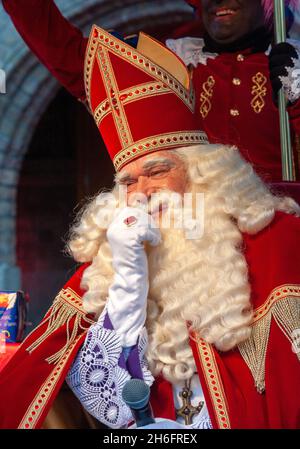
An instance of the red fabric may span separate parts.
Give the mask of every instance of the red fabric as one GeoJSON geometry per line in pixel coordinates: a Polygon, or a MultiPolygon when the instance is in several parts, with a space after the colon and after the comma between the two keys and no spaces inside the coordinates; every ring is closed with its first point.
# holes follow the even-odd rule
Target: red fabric
{"type": "MultiPolygon", "coordinates": [[[[268,182],[278,182],[282,180],[281,165],[281,157],[278,110],[275,106],[272,99],[272,87],[269,79],[268,58],[264,53],[252,54],[243,51],[244,60],[240,60],[239,53],[224,53],[219,55],[214,59],[208,58],[206,65],[200,63],[194,71],[193,81],[196,91],[196,111],[201,128],[207,133],[210,142],[223,144],[236,145],[245,159],[253,164],[257,172],[268,182]],[[207,115],[201,113],[205,94],[206,84],[209,77],[213,77],[214,84],[211,90],[211,96],[206,104],[211,106],[207,115]],[[265,90],[265,95],[256,97],[254,90],[257,89],[254,77],[259,77],[260,90],[265,90]],[[255,110],[253,106],[257,101],[262,103],[262,108],[255,110]],[[238,111],[238,115],[231,115],[231,110],[238,111]],[[239,84],[234,84],[234,79],[239,80],[239,84]]],[[[300,100],[290,110],[292,130],[294,134],[300,134],[300,100]]],[[[299,178],[298,167],[297,169],[297,178],[299,178]]]]}
{"type": "MultiPolygon", "coordinates": [[[[247,160],[253,163],[268,180],[277,181],[281,179],[279,140],[278,112],[272,104],[270,83],[268,77],[267,58],[264,54],[246,55],[244,61],[238,61],[235,54],[222,54],[214,60],[209,59],[206,67],[200,64],[194,73],[194,82],[197,92],[200,127],[206,131],[213,141],[238,145],[247,160]],[[265,104],[260,113],[256,113],[251,106],[253,78],[258,72],[267,78],[265,104]],[[209,76],[214,76],[215,84],[211,102],[211,109],[205,119],[200,114],[200,98],[203,87],[209,76]],[[230,116],[230,108],[239,110],[240,116],[230,116]],[[233,77],[242,80],[240,85],[232,84],[233,77]]],[[[237,351],[231,351],[225,354],[214,352],[228,404],[231,426],[236,428],[247,427],[299,427],[299,406],[300,388],[299,363],[288,341],[274,321],[271,328],[266,367],[266,393],[260,396],[256,391],[248,368],[237,351]]],[[[11,16],[17,28],[27,43],[49,69],[70,92],[77,97],[84,99],[83,64],[86,41],[81,34],[62,17],[51,0],[2,0],[5,8],[11,16]]],[[[299,219],[278,213],[274,223],[256,236],[245,235],[246,255],[249,266],[249,273],[252,289],[252,300],[255,308],[263,303],[274,288],[284,284],[300,284],[300,257],[299,246],[300,232],[299,219]]],[[[29,355],[24,349],[24,344],[33,341],[44,329],[43,325],[31,334],[0,374],[0,427],[17,427],[37,391],[53,368],[43,360],[61,346],[65,336],[64,329],[59,330],[48,343],[29,355]]],[[[84,334],[75,347],[56,387],[37,423],[40,425],[59,388],[75,354],[83,340],[84,334]]],[[[300,101],[290,108],[294,133],[300,133],[300,101]]],[[[216,428],[215,409],[207,389],[202,369],[198,363],[206,398],[213,422],[216,428]]],[[[73,289],[78,292],[81,271],[69,282],[73,289]]]]}
{"type": "MultiPolygon", "coordinates": [[[[63,325],[47,339],[47,343],[40,345],[37,349],[30,353],[25,350],[45,332],[48,323],[43,320],[41,324],[24,340],[15,354],[6,365],[1,372],[0,379],[0,428],[18,428],[28,408],[39,391],[45,381],[52,381],[51,376],[56,367],[45,360],[49,357],[54,354],[63,347],[66,342],[66,329],[63,325]]],[[[33,413],[40,413],[38,420],[34,427],[40,427],[50,408],[61,386],[75,356],[83,342],[85,335],[82,329],[78,329],[77,334],[79,338],[55,384],[55,389],[49,394],[46,390],[46,396],[39,399],[38,407],[33,413]]],[[[70,288],[79,295],[83,293],[80,287],[80,283],[82,274],[87,265],[83,265],[74,275],[65,286],[64,288],[70,288]]],[[[23,428],[30,428],[30,420],[28,424],[24,424],[23,428]]]]}
{"type": "Polygon", "coordinates": [[[7,343],[5,346],[5,352],[0,352],[0,377],[1,375],[1,371],[6,365],[12,357],[16,352],[20,346],[20,344],[18,343],[7,343]]]}
{"type": "MultiPolygon", "coordinates": [[[[298,358],[292,350],[291,344],[273,318],[267,349],[265,372],[265,392],[261,394],[257,392],[251,372],[237,349],[223,353],[210,346],[218,371],[217,376],[209,359],[209,352],[205,353],[201,362],[195,341],[191,338],[191,343],[200,379],[213,427],[219,428],[249,429],[278,428],[291,429],[300,428],[300,366],[298,358]],[[215,392],[210,388],[205,373],[204,363],[210,364],[207,368],[212,370],[209,374],[219,378],[220,386],[215,392]],[[224,417],[224,423],[217,420],[217,407],[227,408],[228,420],[224,417]],[[213,398],[214,392],[218,395],[224,390],[224,403],[220,401],[220,396],[214,397],[218,402],[214,402],[213,398]]],[[[268,297],[274,289],[285,284],[292,285],[296,284],[300,292],[300,253],[298,249],[300,245],[300,219],[283,213],[277,213],[273,223],[255,236],[244,234],[245,254],[249,268],[249,277],[252,289],[252,297],[253,308],[257,309],[265,303],[268,297]]],[[[162,416],[169,419],[174,419],[174,404],[170,385],[159,378],[159,388],[155,386],[151,398],[155,396],[155,416],[162,416]],[[156,397],[161,388],[162,393],[156,397]]]]}
{"type": "MultiPolygon", "coordinates": [[[[300,428],[300,367],[298,358],[292,350],[291,344],[273,318],[267,349],[265,383],[265,393],[259,394],[255,388],[251,373],[241,356],[238,350],[222,353],[212,348],[224,390],[228,408],[231,428],[300,428]]],[[[275,288],[285,284],[295,284],[300,285],[300,254],[298,250],[300,243],[300,219],[283,213],[277,213],[276,217],[271,226],[254,236],[244,235],[245,253],[249,268],[249,277],[252,288],[252,300],[254,309],[260,307],[275,288]]],[[[191,344],[196,360],[201,382],[214,428],[220,427],[216,419],[216,409],[213,404],[211,393],[204,375],[204,370],[199,358],[196,344],[192,339],[191,344]]]]}
{"type": "MultiPolygon", "coordinates": [[[[201,382],[213,428],[256,429],[275,428],[291,429],[300,428],[300,367],[298,358],[292,350],[291,344],[273,318],[268,343],[265,370],[265,392],[261,394],[257,392],[251,372],[237,349],[223,353],[210,346],[217,367],[220,385],[216,392],[217,396],[222,389],[224,392],[225,403],[228,413],[228,420],[224,418],[224,423],[217,421],[217,407],[224,407],[222,402],[213,402],[213,396],[214,392],[209,388],[204,367],[206,356],[201,362],[195,341],[191,338],[191,343],[201,382]]],[[[249,268],[249,277],[252,288],[252,300],[254,309],[258,309],[263,304],[274,289],[285,284],[291,285],[296,284],[300,292],[300,254],[297,250],[300,245],[300,219],[283,213],[277,213],[273,223],[255,236],[244,234],[245,254],[249,268]]],[[[156,417],[174,419],[174,404],[171,385],[159,377],[152,388],[151,395],[151,403],[156,417]]],[[[215,375],[214,369],[209,375],[215,375]]],[[[203,355],[210,356],[208,352],[203,355]]]]}
{"type": "MultiPolygon", "coordinates": [[[[213,142],[227,143],[237,145],[246,159],[255,164],[255,168],[262,174],[265,180],[275,182],[282,181],[281,168],[278,112],[272,101],[271,86],[268,73],[268,60],[266,54],[248,55],[243,62],[237,61],[237,54],[222,54],[214,60],[209,59],[207,65],[200,64],[194,73],[194,83],[197,93],[197,111],[199,112],[200,96],[203,91],[203,85],[211,75],[216,79],[211,100],[211,109],[205,119],[199,113],[198,128],[205,130],[213,142]],[[267,94],[263,99],[265,105],[261,113],[255,113],[251,106],[251,102],[254,97],[251,92],[254,84],[251,78],[261,72],[267,79],[267,94]],[[230,109],[236,109],[240,112],[240,116],[230,116],[230,109]],[[238,86],[232,84],[233,78],[239,78],[242,83],[238,86]]],[[[4,7],[11,17],[17,29],[31,49],[58,80],[77,98],[85,99],[85,90],[83,76],[84,56],[87,43],[87,39],[82,36],[81,32],[64,19],[52,0],[2,0],[4,7]]],[[[300,100],[289,109],[294,134],[300,134],[300,100]]]]}
{"type": "Polygon", "coordinates": [[[158,418],[163,418],[167,419],[176,420],[176,416],[174,402],[173,391],[172,386],[169,382],[164,380],[160,375],[155,381],[151,389],[151,394],[150,401],[154,416],[158,418]]]}
{"type": "Polygon", "coordinates": [[[249,267],[249,277],[252,288],[252,301],[255,308],[259,307],[266,299],[273,289],[281,285],[288,284],[299,284],[300,268],[300,252],[298,251],[300,240],[300,219],[294,216],[278,212],[272,224],[256,235],[252,236],[245,234],[244,239],[246,246],[246,257],[249,267]]]}
{"type": "MultiPolygon", "coordinates": [[[[230,428],[237,429],[263,429],[272,428],[293,429],[300,428],[300,384],[299,361],[296,356],[291,350],[291,344],[273,320],[271,327],[266,364],[266,391],[262,395],[256,391],[251,373],[237,350],[224,353],[220,353],[213,349],[225,393],[229,414],[230,428]]],[[[200,364],[194,342],[191,342],[197,364],[198,371],[212,423],[214,428],[221,428],[216,419],[216,410],[200,364]]]]}
{"type": "MultiPolygon", "coordinates": [[[[88,46],[86,67],[87,89],[90,106],[111,158],[115,165],[117,170],[129,162],[150,152],[165,148],[164,142],[168,142],[168,148],[181,146],[194,145],[198,142],[196,138],[189,139],[177,134],[197,132],[198,126],[192,108],[191,91],[182,87],[180,92],[189,101],[187,105],[179,95],[179,83],[171,78],[168,85],[169,74],[159,66],[154,67],[150,60],[128,45],[97,26],[93,26],[88,46]],[[144,90],[141,86],[146,83],[152,83],[152,93],[135,98],[135,94],[139,94],[144,90]],[[99,120],[99,104],[104,104],[104,110],[110,112],[99,120]],[[163,136],[170,134],[175,134],[173,138],[163,136]],[[161,95],[163,86],[167,90],[161,95]],[[141,143],[146,138],[147,142],[141,143]],[[123,102],[128,99],[128,103],[123,102]]],[[[153,39],[152,43],[156,49],[164,46],[153,39]]],[[[189,75],[187,69],[183,65],[187,80],[189,75]]],[[[165,52],[171,53],[169,49],[164,48],[165,52]]],[[[178,57],[178,64],[183,64],[178,57]]]]}
{"type": "Polygon", "coordinates": [[[16,28],[28,46],[48,69],[69,92],[77,98],[85,100],[85,91],[83,77],[84,58],[87,42],[79,29],[75,27],[63,17],[55,4],[53,0],[2,0],[3,6],[11,18],[16,28]]]}
{"type": "MultiPolygon", "coordinates": [[[[267,349],[265,381],[266,385],[266,393],[260,394],[256,391],[251,373],[237,349],[223,353],[219,352],[204,342],[205,348],[204,358],[200,359],[197,344],[191,340],[202,386],[214,428],[296,428],[300,426],[300,384],[299,361],[292,349],[289,341],[273,318],[267,349]],[[223,402],[213,401],[214,391],[208,386],[206,366],[215,359],[215,371],[211,372],[219,382],[217,394],[223,391],[223,402]],[[218,406],[227,411],[228,418],[224,417],[224,422],[217,419],[218,406]]],[[[300,293],[300,254],[298,250],[300,243],[300,219],[283,213],[277,213],[273,223],[255,236],[244,235],[245,254],[249,267],[249,277],[252,288],[252,302],[255,310],[262,306],[274,289],[287,284],[296,284],[300,293]]],[[[35,330],[25,341],[12,359],[0,374],[0,428],[14,428],[19,426],[25,413],[43,382],[48,378],[52,368],[44,359],[60,348],[65,340],[65,327],[63,326],[46,340],[41,346],[30,354],[24,349],[46,329],[43,325],[35,330]]],[[[151,403],[156,416],[174,419],[174,404],[170,384],[159,377],[152,388],[151,403]]],[[[53,392],[34,427],[40,426],[50,407],[76,354],[84,339],[84,333],[79,338],[53,392]]],[[[85,267],[83,265],[67,285],[80,295],[80,278],[85,267]]]]}
{"type": "Polygon", "coordinates": [[[278,183],[273,183],[271,186],[272,191],[276,194],[280,194],[285,196],[289,196],[293,198],[299,205],[300,203],[300,182],[282,182],[278,183]]]}

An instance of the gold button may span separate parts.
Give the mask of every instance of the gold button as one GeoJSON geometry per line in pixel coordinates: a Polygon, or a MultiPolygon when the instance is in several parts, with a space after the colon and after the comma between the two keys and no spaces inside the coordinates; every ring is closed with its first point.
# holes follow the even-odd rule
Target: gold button
{"type": "Polygon", "coordinates": [[[238,54],[237,57],[237,61],[241,62],[244,61],[244,56],[242,54],[238,54]]]}
{"type": "Polygon", "coordinates": [[[231,109],[230,112],[231,116],[239,116],[240,114],[238,110],[236,109],[231,109]]]}
{"type": "Polygon", "coordinates": [[[233,78],[233,80],[232,81],[235,86],[237,86],[241,85],[241,80],[238,78],[233,78]]]}

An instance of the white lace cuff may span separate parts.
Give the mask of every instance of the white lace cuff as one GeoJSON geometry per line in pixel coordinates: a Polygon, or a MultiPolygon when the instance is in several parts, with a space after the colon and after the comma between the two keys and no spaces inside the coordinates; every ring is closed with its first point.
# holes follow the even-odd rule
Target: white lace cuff
{"type": "Polygon", "coordinates": [[[133,421],[131,412],[122,399],[122,390],[126,382],[132,377],[140,376],[150,386],[154,380],[148,369],[145,354],[147,347],[147,333],[144,327],[136,346],[132,350],[126,362],[120,340],[114,329],[105,327],[110,321],[105,309],[96,325],[92,325],[88,332],[85,342],[68,373],[66,380],[68,384],[85,409],[99,421],[111,428],[123,428],[133,421]]]}
{"type": "Polygon", "coordinates": [[[292,103],[296,102],[300,97],[300,43],[296,41],[289,40],[288,42],[293,45],[297,53],[298,58],[292,58],[293,63],[293,67],[286,67],[287,75],[285,76],[280,76],[279,78],[282,84],[286,98],[292,103]]]}

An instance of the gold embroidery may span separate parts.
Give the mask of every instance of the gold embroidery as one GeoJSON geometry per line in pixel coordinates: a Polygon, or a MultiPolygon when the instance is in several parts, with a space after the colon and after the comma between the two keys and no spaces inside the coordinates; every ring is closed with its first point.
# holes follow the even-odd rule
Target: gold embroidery
{"type": "MultiPolygon", "coordinates": [[[[161,95],[170,92],[169,88],[164,83],[160,82],[151,82],[134,86],[128,89],[119,92],[120,101],[121,101],[123,105],[129,104],[130,102],[135,101],[149,97],[157,95],[161,95]]],[[[103,119],[112,112],[109,101],[106,99],[97,107],[94,114],[96,123],[98,127],[103,119]]]]}
{"type": "MultiPolygon", "coordinates": [[[[300,285],[285,285],[274,289],[263,305],[254,311],[254,318],[252,326],[252,332],[250,338],[238,346],[240,352],[251,372],[254,379],[256,389],[260,393],[265,392],[265,364],[266,354],[272,319],[273,317],[277,324],[289,340],[293,346],[296,338],[295,332],[300,326],[299,318],[300,314],[300,285]]],[[[300,360],[300,355],[298,352],[297,356],[300,360]]]]}
{"type": "Polygon", "coordinates": [[[199,358],[203,371],[208,389],[212,402],[218,425],[220,429],[230,429],[231,427],[228,410],[228,406],[224,390],[222,381],[212,347],[201,338],[196,335],[197,350],[198,352],[199,358]]]}
{"type": "Polygon", "coordinates": [[[131,146],[119,152],[115,157],[113,162],[115,167],[116,171],[120,170],[125,163],[133,158],[138,156],[143,153],[149,153],[159,148],[163,149],[194,144],[203,144],[208,143],[207,137],[205,133],[200,131],[184,131],[178,132],[165,134],[161,134],[157,136],[153,136],[136,142],[131,146]]]}
{"type": "Polygon", "coordinates": [[[55,299],[47,317],[41,323],[38,327],[43,326],[48,321],[48,325],[46,331],[26,349],[30,353],[39,347],[46,339],[50,335],[64,325],[66,326],[66,343],[57,353],[47,358],[46,361],[50,364],[55,364],[59,362],[75,339],[78,333],[78,329],[87,330],[90,324],[94,324],[94,321],[88,318],[85,311],[83,310],[81,299],[72,289],[68,288],[62,290],[55,299]],[[70,334],[70,323],[74,318],[73,329],[70,334]]]}
{"type": "Polygon", "coordinates": [[[96,59],[95,56],[97,42],[96,38],[94,38],[92,40],[93,32],[91,32],[86,51],[84,63],[84,77],[85,85],[86,97],[89,107],[93,114],[93,108],[91,102],[91,91],[90,93],[91,80],[95,62],[96,59]]]}
{"type": "Polygon", "coordinates": [[[290,296],[296,297],[300,297],[300,285],[294,284],[287,284],[276,288],[273,290],[263,305],[258,308],[254,310],[253,323],[254,324],[268,313],[273,305],[278,301],[290,296]]]}
{"type": "Polygon", "coordinates": [[[52,371],[41,387],[30,405],[27,410],[23,418],[18,427],[20,429],[33,429],[36,425],[49,400],[50,400],[59,380],[60,376],[66,365],[71,355],[73,350],[80,339],[83,336],[81,335],[74,340],[65,353],[59,362],[52,371]]]}
{"type": "Polygon", "coordinates": [[[215,84],[215,80],[213,76],[209,76],[207,80],[203,85],[203,91],[200,96],[200,113],[202,116],[202,118],[206,118],[211,109],[212,105],[210,99],[212,97],[213,93],[213,88],[215,84]]]}
{"type": "Polygon", "coordinates": [[[91,77],[95,60],[95,56],[101,46],[103,49],[105,46],[108,51],[125,59],[133,65],[152,77],[152,78],[165,84],[180,98],[189,109],[193,112],[195,107],[195,100],[194,91],[192,88],[188,90],[173,76],[161,67],[145,57],[142,54],[132,47],[124,42],[116,38],[104,30],[94,25],[92,29],[86,53],[85,62],[85,85],[87,96],[91,110],[93,110],[91,103],[90,93],[91,77]]]}
{"type": "Polygon", "coordinates": [[[115,124],[119,137],[119,139],[123,148],[133,143],[133,140],[127,118],[125,113],[123,104],[120,99],[120,94],[113,69],[111,65],[109,54],[107,50],[100,46],[99,45],[97,56],[100,72],[103,79],[103,82],[112,113],[115,124]]]}
{"type": "Polygon", "coordinates": [[[252,92],[251,92],[254,97],[251,102],[251,105],[253,109],[257,114],[261,112],[265,105],[264,97],[265,97],[267,92],[267,88],[265,86],[267,83],[267,79],[265,75],[264,75],[260,72],[259,72],[254,76],[253,75],[252,80],[254,84],[252,88],[252,92]]]}
{"type": "Polygon", "coordinates": [[[100,124],[103,119],[112,112],[109,101],[107,99],[103,101],[97,106],[97,107],[94,112],[94,118],[97,125],[99,127],[100,124]]]}
{"type": "Polygon", "coordinates": [[[140,53],[151,61],[153,61],[161,67],[179,81],[181,85],[185,87],[188,90],[190,87],[190,82],[191,80],[189,70],[182,60],[177,56],[177,54],[171,51],[167,47],[150,36],[140,31],[138,38],[137,49],[140,53]]]}
{"type": "MultiPolygon", "coordinates": [[[[195,108],[195,99],[194,92],[186,69],[187,80],[190,87],[188,90],[172,75],[162,67],[158,65],[130,46],[98,27],[94,25],[89,39],[85,61],[85,87],[89,104],[94,113],[95,120],[98,126],[108,114],[112,114],[122,148],[114,159],[115,170],[119,169],[127,162],[138,154],[160,148],[170,148],[179,143],[180,146],[201,143],[208,143],[207,137],[204,132],[185,131],[157,136],[149,137],[136,143],[133,142],[124,107],[127,103],[153,95],[161,95],[169,93],[175,93],[193,113],[195,108]],[[115,55],[136,67],[154,80],[145,84],[140,92],[138,85],[130,87],[125,91],[119,91],[117,82],[112,68],[110,55],[115,55]],[[98,63],[98,67],[104,82],[107,98],[97,105],[91,105],[91,80],[95,59],[98,63]]],[[[151,47],[151,53],[155,46],[153,41],[151,47]]]]}

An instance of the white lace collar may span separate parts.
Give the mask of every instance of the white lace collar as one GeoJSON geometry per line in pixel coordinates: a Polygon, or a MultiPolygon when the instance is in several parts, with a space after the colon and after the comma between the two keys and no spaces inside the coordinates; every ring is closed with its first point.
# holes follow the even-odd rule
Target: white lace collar
{"type": "Polygon", "coordinates": [[[206,65],[209,58],[214,59],[219,54],[215,53],[203,53],[204,41],[202,38],[185,37],[178,39],[168,39],[166,42],[166,46],[175,53],[182,59],[186,66],[191,64],[196,68],[198,64],[202,64],[206,65]]]}
{"type": "MultiPolygon", "coordinates": [[[[198,64],[202,64],[206,65],[208,59],[214,59],[219,55],[216,53],[203,52],[204,42],[203,38],[185,37],[184,38],[174,39],[170,39],[166,40],[166,46],[175,53],[182,59],[186,66],[192,64],[195,68],[198,64]]],[[[292,39],[288,39],[287,42],[291,43],[300,52],[300,42],[296,40],[292,39]]],[[[271,44],[264,54],[269,55],[272,47],[271,48],[271,44]]]]}

